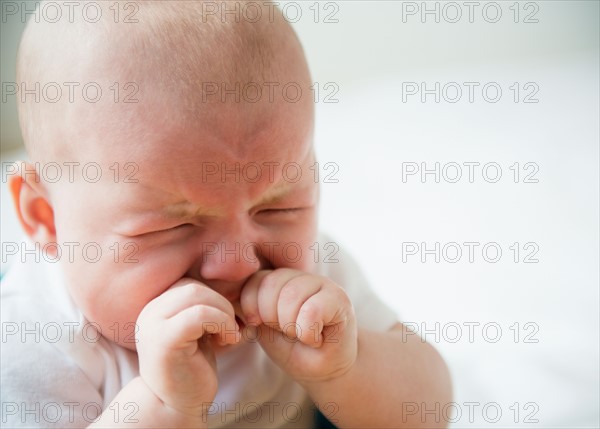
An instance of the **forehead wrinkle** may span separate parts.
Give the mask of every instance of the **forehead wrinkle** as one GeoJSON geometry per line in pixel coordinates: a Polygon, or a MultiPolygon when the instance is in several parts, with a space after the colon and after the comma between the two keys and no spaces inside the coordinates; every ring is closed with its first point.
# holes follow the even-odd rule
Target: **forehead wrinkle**
{"type": "MultiPolygon", "coordinates": [[[[169,218],[175,218],[184,220],[191,219],[211,217],[217,217],[223,215],[225,211],[219,207],[209,207],[205,206],[200,203],[196,203],[186,200],[164,206],[161,210],[161,214],[169,218]]],[[[270,204],[276,203],[288,196],[292,192],[294,185],[282,180],[281,182],[263,192],[258,198],[251,203],[251,206],[270,204]]]]}
{"type": "Polygon", "coordinates": [[[207,208],[184,201],[164,207],[161,211],[166,217],[171,218],[183,219],[183,220],[207,217],[215,217],[221,214],[221,210],[217,209],[207,208]]]}

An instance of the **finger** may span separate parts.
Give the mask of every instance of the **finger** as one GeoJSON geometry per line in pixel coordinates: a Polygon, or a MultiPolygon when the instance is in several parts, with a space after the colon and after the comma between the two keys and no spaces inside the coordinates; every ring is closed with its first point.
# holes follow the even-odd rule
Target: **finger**
{"type": "Polygon", "coordinates": [[[323,279],[317,276],[305,273],[289,280],[280,291],[277,306],[278,320],[283,332],[290,338],[296,338],[301,330],[297,322],[299,312],[303,304],[312,296],[320,291],[323,286],[323,279]]]}
{"type": "Polygon", "coordinates": [[[238,342],[240,337],[239,328],[233,317],[219,309],[208,305],[194,305],[184,309],[166,321],[166,336],[170,337],[173,346],[181,345],[186,346],[192,341],[196,341],[206,335],[214,335],[218,337],[220,344],[234,344],[238,342]]]}
{"type": "Polygon", "coordinates": [[[169,318],[179,313],[186,308],[196,305],[209,305],[219,309],[233,318],[234,312],[232,304],[224,297],[217,292],[205,285],[195,280],[188,278],[183,278],[174,284],[166,291],[152,301],[153,312],[163,318],[169,318]]]}
{"type": "Polygon", "coordinates": [[[245,284],[242,289],[240,297],[240,303],[243,314],[244,322],[249,325],[257,326],[263,323],[260,318],[258,304],[258,291],[261,283],[264,277],[272,271],[270,270],[262,270],[254,274],[245,284]]]}
{"type": "Polygon", "coordinates": [[[336,334],[340,334],[349,319],[350,313],[353,311],[352,306],[346,294],[339,286],[335,285],[334,287],[324,287],[317,293],[313,295],[304,302],[299,311],[296,322],[299,329],[298,337],[301,342],[312,347],[320,347],[327,336],[327,342],[337,342],[336,334]]]}
{"type": "Polygon", "coordinates": [[[276,329],[280,330],[278,313],[277,308],[280,293],[282,289],[291,279],[304,275],[304,273],[293,269],[279,269],[271,272],[264,277],[258,289],[258,310],[260,318],[264,323],[276,329]]]}

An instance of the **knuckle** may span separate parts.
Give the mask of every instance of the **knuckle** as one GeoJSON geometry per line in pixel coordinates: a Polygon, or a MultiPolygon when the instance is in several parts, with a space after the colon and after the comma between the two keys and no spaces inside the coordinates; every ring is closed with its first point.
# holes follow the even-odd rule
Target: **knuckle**
{"type": "Polygon", "coordinates": [[[299,315],[299,319],[305,319],[303,320],[313,321],[317,320],[320,314],[320,308],[318,304],[312,301],[305,303],[300,310],[299,315]]]}
{"type": "Polygon", "coordinates": [[[337,302],[343,303],[350,302],[348,295],[345,289],[336,283],[331,280],[326,278],[322,278],[323,287],[328,289],[337,302]]]}
{"type": "Polygon", "coordinates": [[[283,279],[290,275],[290,274],[296,271],[289,268],[278,268],[280,269],[273,270],[266,273],[263,278],[261,283],[261,287],[270,289],[274,289],[278,287],[283,279]]]}
{"type": "Polygon", "coordinates": [[[335,287],[334,291],[336,299],[338,302],[347,304],[351,302],[349,297],[346,292],[343,288],[337,285],[335,285],[335,287]]]}
{"type": "Polygon", "coordinates": [[[208,309],[206,306],[202,305],[196,305],[192,307],[191,306],[190,312],[191,318],[195,321],[201,323],[206,323],[208,318],[208,309]]]}
{"type": "Polygon", "coordinates": [[[251,294],[250,291],[246,290],[247,289],[242,289],[242,291],[240,295],[240,303],[243,308],[249,307],[253,306],[254,308],[256,299],[254,294],[251,294]]]}
{"type": "Polygon", "coordinates": [[[266,274],[262,279],[261,284],[261,288],[269,290],[274,289],[276,288],[279,281],[280,276],[281,278],[281,273],[280,273],[276,270],[275,270],[266,274]]]}
{"type": "Polygon", "coordinates": [[[280,301],[284,304],[292,304],[298,301],[301,297],[301,291],[298,284],[296,282],[290,281],[282,288],[280,295],[280,301]]]}
{"type": "Polygon", "coordinates": [[[191,282],[183,286],[183,292],[188,299],[196,301],[200,300],[205,295],[207,287],[199,283],[195,282],[191,282]]]}

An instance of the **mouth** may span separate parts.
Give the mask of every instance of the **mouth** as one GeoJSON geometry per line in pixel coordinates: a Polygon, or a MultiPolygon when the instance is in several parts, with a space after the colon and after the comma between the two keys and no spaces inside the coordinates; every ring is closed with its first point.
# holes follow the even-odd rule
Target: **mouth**
{"type": "Polygon", "coordinates": [[[241,305],[238,299],[237,301],[232,302],[232,304],[234,308],[235,316],[235,320],[239,327],[240,327],[240,331],[244,329],[246,325],[245,320],[241,306],[241,305]]]}
{"type": "Polygon", "coordinates": [[[244,329],[246,325],[242,319],[237,315],[235,316],[235,320],[238,325],[241,331],[242,330],[244,329]]]}

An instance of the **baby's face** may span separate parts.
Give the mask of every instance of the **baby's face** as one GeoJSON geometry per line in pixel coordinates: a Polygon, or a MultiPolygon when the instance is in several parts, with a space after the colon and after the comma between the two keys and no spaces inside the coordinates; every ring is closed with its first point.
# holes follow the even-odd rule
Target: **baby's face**
{"type": "MultiPolygon", "coordinates": [[[[218,102],[201,107],[206,111],[196,119],[179,119],[185,116],[169,108],[140,104],[130,108],[126,116],[116,110],[104,123],[111,123],[111,132],[80,130],[84,141],[74,157],[82,165],[92,161],[101,164],[103,176],[97,183],[82,180],[50,187],[58,243],[77,242],[72,263],[62,261],[70,294],[87,319],[98,324],[108,339],[134,350],[134,324],[143,307],[182,277],[197,279],[220,293],[236,306],[245,281],[259,269],[287,267],[308,271],[312,269],[314,254],[309,250],[316,237],[318,186],[314,179],[314,156],[312,148],[313,112],[310,103],[266,105],[259,115],[249,104],[223,104],[218,102]],[[97,243],[102,250],[102,257],[95,262],[97,243]],[[144,129],[142,133],[130,132],[131,129],[144,129]]],[[[91,118],[89,124],[99,123],[98,118],[91,118]]]]}

